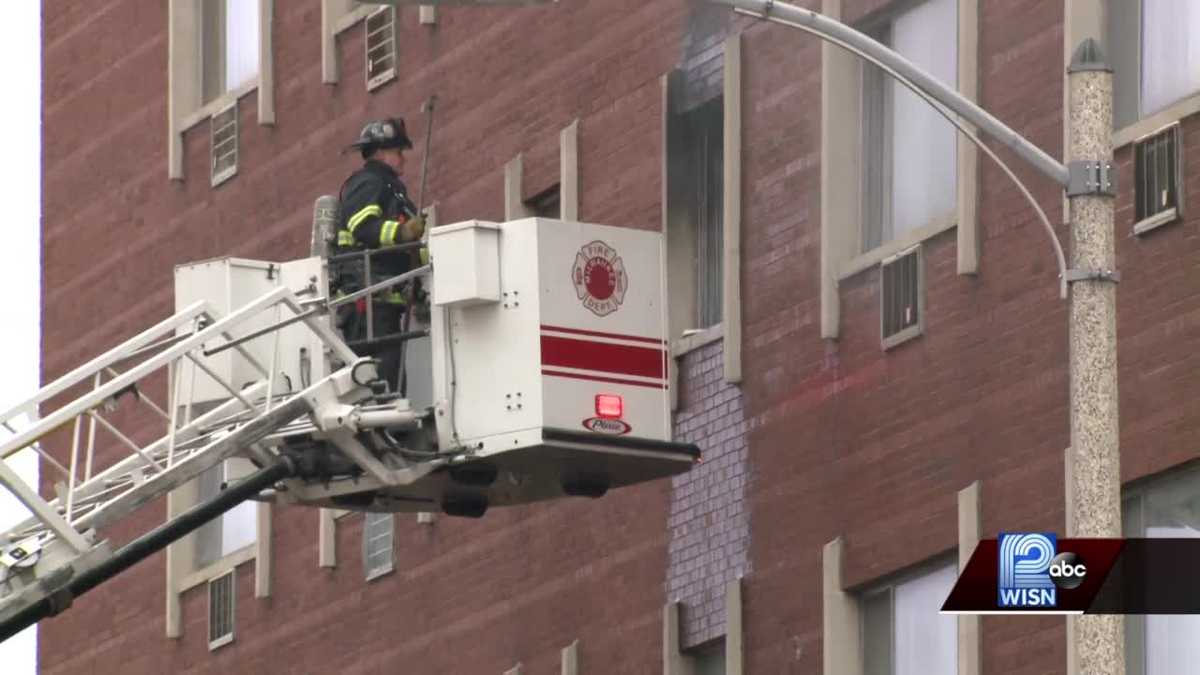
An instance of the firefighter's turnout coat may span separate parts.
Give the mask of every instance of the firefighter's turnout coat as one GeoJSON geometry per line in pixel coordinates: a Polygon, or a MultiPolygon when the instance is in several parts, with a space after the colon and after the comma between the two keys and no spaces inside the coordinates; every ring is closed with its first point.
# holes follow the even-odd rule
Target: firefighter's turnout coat
{"type": "MultiPolygon", "coordinates": [[[[339,254],[357,250],[385,248],[401,242],[401,227],[410,219],[417,216],[417,208],[408,196],[406,187],[398,175],[385,163],[369,158],[360,170],[351,175],[342,186],[340,195],[339,226],[335,250],[339,254]]],[[[370,282],[375,283],[407,271],[412,267],[413,251],[396,251],[373,256],[370,273],[370,282]]],[[[358,261],[348,264],[341,264],[336,272],[337,284],[341,292],[350,292],[366,287],[365,267],[358,261]]],[[[404,298],[397,288],[390,293],[382,293],[381,300],[402,303],[404,298]]]]}

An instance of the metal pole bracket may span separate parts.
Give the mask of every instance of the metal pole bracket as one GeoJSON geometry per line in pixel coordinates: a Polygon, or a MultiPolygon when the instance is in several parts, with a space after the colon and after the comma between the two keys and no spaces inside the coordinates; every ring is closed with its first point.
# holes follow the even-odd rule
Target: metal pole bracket
{"type": "Polygon", "coordinates": [[[1114,283],[1119,283],[1121,276],[1119,271],[1113,270],[1077,269],[1068,269],[1065,274],[1065,280],[1069,283],[1092,280],[1107,281],[1114,283]]]}
{"type": "Polygon", "coordinates": [[[1068,163],[1069,181],[1066,192],[1068,197],[1096,195],[1116,197],[1116,177],[1111,162],[1081,160],[1068,163]]]}

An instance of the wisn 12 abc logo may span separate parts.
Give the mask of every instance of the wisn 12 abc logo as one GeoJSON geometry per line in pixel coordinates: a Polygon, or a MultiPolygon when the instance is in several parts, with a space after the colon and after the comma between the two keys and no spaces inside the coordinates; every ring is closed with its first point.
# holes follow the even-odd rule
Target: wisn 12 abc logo
{"type": "Polygon", "coordinates": [[[1057,536],[1052,533],[1002,533],[998,539],[999,556],[998,599],[1000,607],[1013,608],[1052,608],[1057,605],[1057,589],[1073,589],[1081,585],[1087,572],[1084,562],[1076,553],[1070,552],[1057,553],[1057,536]]]}

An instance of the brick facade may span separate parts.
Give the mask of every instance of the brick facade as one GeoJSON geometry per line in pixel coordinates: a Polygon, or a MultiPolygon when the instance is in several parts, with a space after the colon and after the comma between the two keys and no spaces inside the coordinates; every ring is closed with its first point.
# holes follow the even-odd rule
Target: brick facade
{"type": "Polygon", "coordinates": [[[691,471],[673,478],[668,526],[670,534],[666,590],[669,600],[682,602],[680,645],[686,648],[702,644],[725,634],[725,593],[728,582],[749,574],[750,514],[745,502],[750,480],[743,397],[739,388],[723,380],[722,343],[718,341],[694,350],[679,359],[681,389],[686,393],[675,418],[675,439],[696,444],[703,454],[703,463],[691,471]]]}
{"type": "MultiPolygon", "coordinates": [[[[501,673],[521,662],[524,673],[558,673],[559,649],[579,638],[580,673],[641,674],[661,671],[663,603],[684,601],[684,645],[701,643],[723,632],[722,581],[743,574],[747,674],[821,673],[821,549],[837,535],[846,539],[845,579],[855,589],[955,549],[956,491],[981,480],[983,537],[1007,529],[1063,530],[1063,451],[1068,442],[1066,304],[1057,298],[1057,270],[1036,218],[996,167],[980,162],[980,274],[957,276],[952,230],[926,242],[926,334],[887,353],[880,351],[877,269],[841,282],[841,338],[827,343],[820,335],[820,45],[815,39],[782,27],[738,18],[724,27],[743,34],[742,385],[722,383],[718,342],[683,357],[677,434],[702,445],[709,459],[688,476],[612,492],[599,502],[577,500],[491,512],[481,522],[439,518],[432,527],[398,518],[395,574],[363,582],[359,517],[339,522],[339,567],[317,568],[317,512],[285,507],[274,512],[275,588],[270,599],[253,599],[253,562],[238,569],[237,641],[210,654],[205,635],[206,600],[202,588],[184,595],[184,637],[164,638],[164,562],[159,555],[77,601],[69,611],[40,625],[40,666],[43,673],[501,673]]],[[[656,230],[661,222],[661,76],[703,50],[709,15],[691,0],[588,0],[527,9],[442,8],[437,27],[418,26],[416,7],[401,9],[400,78],[371,95],[363,88],[362,27],[339,36],[340,85],[321,85],[319,1],[274,2],[276,126],[258,126],[254,96],[242,98],[240,174],[215,190],[208,184],[208,123],[201,123],[185,135],[185,181],[167,180],[167,5],[161,2],[44,0],[43,380],[50,380],[173,311],[172,265],[220,255],[281,259],[306,255],[313,198],[333,191],[356,161],[337,154],[368,118],[400,113],[421,129],[420,103],[433,92],[440,98],[428,187],[442,222],[503,216],[503,164],[525,152],[525,198],[554,183],[558,131],[579,119],[580,219],[656,230]]],[[[1194,458],[1200,439],[1192,402],[1200,398],[1200,220],[1196,213],[1144,237],[1132,238],[1131,151],[1118,151],[1118,320],[1123,478],[1135,480],[1194,458]]],[[[982,106],[1053,155],[1062,155],[1063,2],[1017,0],[980,3],[979,77],[982,106]]],[[[988,617],[982,623],[984,672],[1029,675],[1062,671],[1066,638],[1062,618],[988,617]]],[[[1051,218],[1061,211],[1060,191],[1013,160],[1051,218]]],[[[1200,170],[1200,119],[1184,119],[1186,171],[1200,170]]],[[[105,534],[119,543],[163,520],[161,509],[105,534]]],[[[844,0],[844,17],[853,22],[886,3],[882,0],[844,0]]],[[[1200,204],[1200,179],[1188,179],[1185,201],[1200,204]]]]}

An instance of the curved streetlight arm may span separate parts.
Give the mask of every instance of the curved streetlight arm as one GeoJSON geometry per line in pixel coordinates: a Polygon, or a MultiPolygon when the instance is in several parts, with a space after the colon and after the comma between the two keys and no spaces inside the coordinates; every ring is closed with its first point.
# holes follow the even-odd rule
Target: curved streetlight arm
{"type": "Polygon", "coordinates": [[[899,54],[864,34],[838,21],[829,18],[817,12],[774,0],[709,0],[713,2],[730,6],[744,13],[806,29],[820,36],[843,44],[875,63],[898,73],[943,105],[1007,147],[1064,188],[1071,182],[1068,168],[974,103],[928,74],[899,54]]]}
{"type": "MultiPolygon", "coordinates": [[[[1050,221],[1031,193],[1006,163],[990,148],[985,144],[947,108],[911,81],[892,68],[851,45],[830,36],[821,34],[811,27],[776,18],[771,21],[812,33],[874,64],[921,98],[959,130],[963,135],[993,160],[1018,188],[1038,216],[1051,242],[1059,269],[1060,297],[1065,300],[1068,296],[1068,285],[1065,256],[1061,245],[1050,221]]],[[[735,7],[736,12],[761,18],[761,15],[735,7]]]]}

